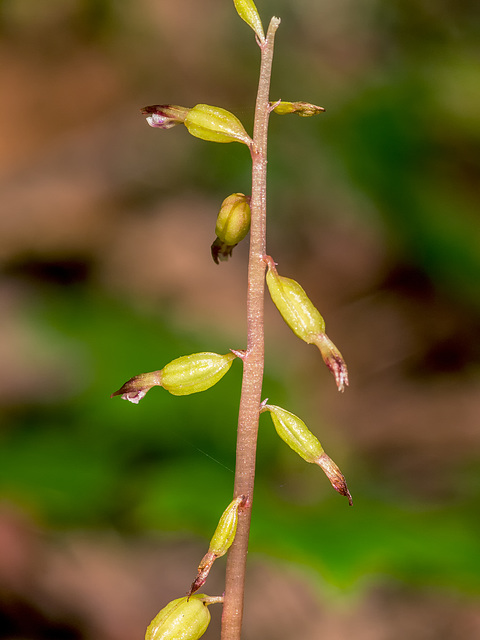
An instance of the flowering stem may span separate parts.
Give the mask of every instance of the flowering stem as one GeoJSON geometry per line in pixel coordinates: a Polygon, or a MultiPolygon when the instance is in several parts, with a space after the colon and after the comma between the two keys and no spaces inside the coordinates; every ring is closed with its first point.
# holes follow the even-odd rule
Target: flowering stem
{"type": "Polygon", "coordinates": [[[256,448],[264,365],[264,315],[265,263],[262,258],[266,253],[266,183],[268,119],[270,114],[269,93],[275,34],[281,19],[273,17],[270,23],[265,41],[259,44],[261,51],[261,65],[256,104],[253,143],[251,149],[252,163],[251,227],[248,272],[247,312],[248,341],[246,354],[243,360],[243,378],[238,423],[234,496],[246,495],[246,505],[240,510],[236,538],[228,554],[221,640],[240,640],[243,609],[245,574],[254,485],[256,448]]]}

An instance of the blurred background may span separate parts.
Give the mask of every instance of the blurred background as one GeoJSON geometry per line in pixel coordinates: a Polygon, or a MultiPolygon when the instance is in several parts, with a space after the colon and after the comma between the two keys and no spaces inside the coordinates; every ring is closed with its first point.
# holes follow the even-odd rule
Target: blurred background
{"type": "MultiPolygon", "coordinates": [[[[227,0],[0,0],[0,257],[2,268],[0,283],[0,638],[140,640],[150,619],[170,600],[185,594],[223,509],[231,499],[241,367],[236,361],[227,377],[206,393],[180,398],[155,388],[138,407],[108,396],[134,374],[158,369],[178,355],[245,347],[246,241],[235,249],[232,260],[217,266],[209,256],[219,204],[230,192],[250,190],[250,157],[244,145],[217,145],[192,138],[183,127],[165,131],[149,129],[139,108],[156,103],[219,105],[236,113],[251,132],[259,57],[253,35],[227,0]]],[[[264,396],[302,417],[346,475],[355,502],[352,509],[331,487],[320,470],[297,457],[277,438],[268,416],[261,419],[257,479],[246,600],[244,640],[294,639],[443,640],[480,636],[480,215],[480,5],[473,0],[257,0],[265,27],[271,14],[280,16],[271,99],[306,100],[326,107],[326,113],[312,119],[272,116],[269,149],[269,248],[281,273],[299,281],[325,316],[328,334],[348,360],[351,387],[340,396],[316,349],[296,339],[267,299],[267,358],[264,396]]],[[[212,596],[223,592],[224,560],[217,561],[205,589],[212,596]]],[[[212,623],[204,638],[218,638],[220,610],[212,607],[212,623]]]]}

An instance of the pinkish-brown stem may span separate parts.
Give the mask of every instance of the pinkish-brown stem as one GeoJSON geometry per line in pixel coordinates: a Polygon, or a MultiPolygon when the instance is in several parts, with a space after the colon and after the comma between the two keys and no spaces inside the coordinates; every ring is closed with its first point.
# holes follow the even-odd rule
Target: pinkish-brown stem
{"type": "Polygon", "coordinates": [[[245,574],[254,486],[256,449],[264,365],[264,313],[265,263],[262,258],[266,252],[266,192],[267,134],[270,111],[269,93],[275,33],[280,23],[280,18],[272,18],[265,41],[261,45],[261,65],[256,104],[253,143],[251,150],[252,160],[252,181],[250,246],[248,271],[247,314],[248,338],[246,355],[243,359],[243,377],[238,424],[234,496],[246,495],[246,504],[239,512],[239,519],[235,540],[228,554],[221,640],[240,640],[243,609],[245,574]]]}

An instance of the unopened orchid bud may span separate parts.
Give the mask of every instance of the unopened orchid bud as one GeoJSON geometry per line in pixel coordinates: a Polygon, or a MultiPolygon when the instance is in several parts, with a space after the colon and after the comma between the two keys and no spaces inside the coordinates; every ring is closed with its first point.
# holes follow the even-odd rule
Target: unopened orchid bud
{"type": "Polygon", "coordinates": [[[237,355],[233,352],[223,355],[207,352],[202,352],[178,358],[172,361],[161,370],[136,376],[127,381],[120,389],[113,393],[111,397],[119,395],[133,403],[137,404],[153,386],[161,386],[174,395],[188,395],[206,390],[213,386],[228,372],[234,359],[237,355]]]}
{"type": "Polygon", "coordinates": [[[148,114],[147,121],[149,125],[155,128],[165,129],[169,129],[178,124],[183,123],[190,109],[184,107],[173,105],[152,105],[141,109],[142,114],[148,114]]]}
{"type": "Polygon", "coordinates": [[[342,355],[325,333],[325,323],[323,318],[311,301],[302,287],[295,280],[281,276],[277,272],[273,259],[269,256],[263,256],[268,267],[266,281],[272,300],[285,321],[295,334],[308,344],[315,344],[319,349],[326,365],[335,377],[338,390],[343,391],[348,382],[348,370],[342,355]]]}
{"type": "Polygon", "coordinates": [[[265,38],[262,23],[256,7],[252,0],[234,0],[235,7],[239,15],[254,31],[260,42],[264,42],[265,38]]]}
{"type": "Polygon", "coordinates": [[[264,404],[260,412],[269,411],[276,430],[278,434],[291,448],[305,460],[310,463],[316,464],[322,468],[334,489],[342,495],[347,497],[350,505],[352,505],[352,499],[344,477],[339,468],[324,451],[322,446],[316,436],[311,432],[300,418],[288,411],[277,406],[273,405],[264,404]]]}
{"type": "Polygon", "coordinates": [[[189,111],[184,121],[185,126],[192,135],[205,140],[222,143],[226,143],[237,141],[250,146],[252,142],[239,119],[230,112],[222,108],[203,104],[198,104],[189,111]]]}
{"type": "Polygon", "coordinates": [[[188,595],[190,595],[203,586],[214,562],[217,558],[222,556],[227,552],[234,540],[237,528],[239,508],[245,503],[245,496],[241,495],[232,501],[222,515],[210,543],[208,551],[202,559],[198,567],[198,573],[196,578],[192,584],[188,595]]]}
{"type": "Polygon", "coordinates": [[[224,355],[208,352],[204,352],[180,357],[167,364],[162,371],[161,384],[167,391],[174,395],[188,395],[206,390],[213,386],[227,373],[230,368],[232,363],[236,356],[232,352],[224,355]]]}
{"type": "Polygon", "coordinates": [[[279,275],[275,267],[275,263],[270,256],[264,257],[268,267],[266,278],[267,285],[272,299],[275,305],[288,325],[297,336],[306,342],[309,343],[312,336],[325,332],[325,323],[323,318],[311,301],[300,284],[293,280],[279,275]]]}
{"type": "Polygon", "coordinates": [[[322,445],[313,433],[307,427],[301,419],[292,413],[278,406],[266,404],[261,411],[269,411],[276,430],[279,436],[299,455],[305,460],[310,463],[314,463],[324,452],[322,445]]]}
{"type": "Polygon", "coordinates": [[[226,260],[232,253],[233,249],[247,234],[250,228],[251,214],[249,203],[250,198],[241,193],[234,193],[229,196],[223,201],[217,218],[215,232],[217,236],[211,248],[213,258],[216,263],[220,260],[226,260]]]}
{"type": "Polygon", "coordinates": [[[274,112],[280,115],[284,115],[294,113],[302,117],[308,117],[313,116],[325,111],[323,107],[304,102],[296,102],[281,101],[277,102],[271,102],[270,105],[274,112]]]}
{"type": "Polygon", "coordinates": [[[205,632],[209,624],[211,618],[205,595],[201,594],[197,594],[190,597],[184,597],[173,600],[162,609],[152,621],[146,630],[145,640],[198,640],[205,632]]]}

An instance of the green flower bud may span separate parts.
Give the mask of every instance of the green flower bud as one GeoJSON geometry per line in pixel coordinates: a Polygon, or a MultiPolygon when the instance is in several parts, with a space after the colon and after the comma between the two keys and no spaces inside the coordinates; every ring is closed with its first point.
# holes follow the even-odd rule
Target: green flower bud
{"type": "Polygon", "coordinates": [[[213,386],[228,372],[236,354],[230,353],[223,355],[207,352],[203,352],[178,358],[166,365],[162,371],[161,384],[167,391],[174,395],[188,395],[206,390],[213,386]]]}
{"type": "Polygon", "coordinates": [[[253,30],[261,43],[265,40],[264,32],[260,17],[256,7],[252,0],[234,0],[235,7],[239,15],[253,30]]]}
{"type": "Polygon", "coordinates": [[[276,430],[279,436],[298,454],[307,462],[316,464],[322,468],[334,489],[342,495],[347,497],[350,505],[352,505],[352,498],[347,486],[346,480],[338,467],[324,451],[322,446],[319,441],[300,418],[278,406],[265,404],[262,408],[260,412],[269,411],[276,430]]]}
{"type": "Polygon", "coordinates": [[[265,405],[262,411],[269,411],[276,430],[279,436],[299,455],[305,460],[310,463],[314,463],[324,452],[323,448],[319,441],[300,418],[288,411],[274,405],[265,405]]]}
{"type": "Polygon", "coordinates": [[[125,383],[120,389],[113,393],[111,397],[119,395],[133,403],[137,404],[153,386],[161,386],[174,395],[188,395],[206,390],[214,385],[228,372],[234,359],[238,354],[232,352],[224,355],[206,352],[179,357],[166,365],[162,370],[135,376],[125,383]]]}
{"type": "Polygon", "coordinates": [[[198,104],[189,111],[184,121],[184,123],[190,134],[202,139],[215,142],[226,143],[237,141],[250,146],[252,142],[239,119],[227,110],[218,107],[202,104],[198,104]]]}
{"type": "Polygon", "coordinates": [[[205,596],[201,594],[188,597],[184,597],[173,600],[162,609],[152,621],[146,630],[145,640],[198,640],[205,632],[209,624],[211,616],[207,604],[204,600],[205,596]]]}
{"type": "Polygon", "coordinates": [[[263,256],[268,268],[266,279],[267,284],[272,300],[285,321],[295,334],[308,344],[315,344],[319,349],[326,365],[335,377],[338,390],[343,391],[348,382],[348,372],[346,364],[340,352],[325,333],[325,324],[324,319],[308,297],[305,291],[295,280],[278,275],[273,259],[269,256],[263,256]]]}
{"type": "Polygon", "coordinates": [[[149,125],[155,128],[166,129],[172,128],[175,125],[183,123],[190,109],[174,105],[152,105],[141,109],[142,114],[148,114],[147,121],[149,125]]]}
{"type": "Polygon", "coordinates": [[[223,556],[227,551],[233,542],[235,537],[238,520],[238,512],[241,505],[245,503],[245,496],[241,495],[232,501],[223,513],[213,536],[210,542],[209,551],[219,557],[223,556]]]}
{"type": "Polygon", "coordinates": [[[297,336],[306,342],[310,343],[311,338],[319,333],[324,333],[325,329],[325,324],[324,319],[308,297],[304,290],[297,282],[292,279],[280,276],[276,270],[274,261],[267,255],[265,259],[267,263],[268,267],[266,278],[267,285],[272,299],[275,305],[288,325],[297,336]]]}
{"type": "Polygon", "coordinates": [[[214,562],[217,558],[222,556],[227,552],[234,540],[237,528],[239,508],[245,503],[245,496],[241,495],[232,501],[222,515],[210,543],[208,552],[202,559],[198,567],[198,574],[190,589],[189,596],[203,586],[214,562]]]}
{"type": "Polygon", "coordinates": [[[274,112],[280,115],[295,113],[302,117],[308,117],[313,116],[325,111],[323,107],[304,102],[295,102],[279,101],[277,102],[270,102],[270,106],[274,112]]]}
{"type": "Polygon", "coordinates": [[[241,193],[234,193],[229,196],[223,201],[217,218],[215,232],[217,236],[211,248],[213,258],[216,263],[220,260],[226,260],[232,253],[233,249],[247,234],[250,228],[251,213],[249,204],[250,198],[241,193]]]}

